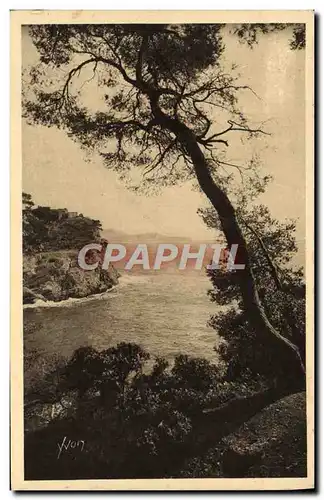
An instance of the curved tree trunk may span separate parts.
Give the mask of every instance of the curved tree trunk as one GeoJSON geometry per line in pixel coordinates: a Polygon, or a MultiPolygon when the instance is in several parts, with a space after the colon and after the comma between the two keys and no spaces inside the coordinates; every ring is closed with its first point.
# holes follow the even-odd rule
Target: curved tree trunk
{"type": "MultiPolygon", "coordinates": [[[[292,334],[293,341],[298,348],[303,363],[305,363],[305,338],[296,326],[295,319],[291,313],[291,308],[289,302],[285,302],[284,306],[285,320],[286,324],[290,327],[292,334]]],[[[284,287],[281,282],[278,273],[278,271],[269,254],[264,244],[262,239],[259,235],[249,224],[244,221],[244,224],[251,233],[255,236],[258,241],[264,255],[268,263],[270,272],[275,283],[278,291],[286,291],[286,293],[290,293],[291,295],[296,296],[296,292],[291,292],[288,287],[284,287]]]]}
{"type": "Polygon", "coordinates": [[[212,404],[202,411],[193,416],[193,422],[201,440],[207,441],[213,438],[217,440],[230,433],[257,413],[274,402],[290,394],[292,391],[287,388],[272,388],[265,391],[243,397],[239,396],[230,400],[226,403],[222,405],[217,404],[213,408],[212,404]],[[214,430],[218,428],[218,433],[214,430]]]}
{"type": "Polygon", "coordinates": [[[191,159],[199,185],[215,209],[220,219],[222,229],[229,247],[234,244],[238,245],[239,263],[245,265],[244,269],[237,271],[244,306],[254,327],[265,340],[265,348],[270,344],[276,344],[282,361],[290,365],[291,373],[295,373],[297,385],[303,385],[305,380],[305,369],[298,348],[289,340],[280,334],[272,325],[266,315],[260,300],[253,275],[246,243],[237,220],[234,208],[226,194],[214,182],[207,163],[194,134],[188,127],[177,119],[171,118],[160,109],[157,99],[152,96],[151,101],[152,110],[157,121],[172,132],[191,159]]]}
{"type": "MultiPolygon", "coordinates": [[[[195,445],[205,452],[206,447],[211,448],[219,446],[223,439],[227,436],[238,431],[245,422],[247,422],[257,414],[275,402],[281,400],[294,393],[301,393],[297,388],[295,392],[286,388],[282,390],[278,389],[272,389],[252,395],[233,399],[221,406],[205,410],[201,412],[191,416],[195,441],[195,445]]],[[[230,456],[229,466],[233,458],[235,461],[235,456],[230,456]]],[[[239,454],[237,458],[244,456],[239,454]]],[[[249,457],[249,452],[245,455],[249,457]]]]}
{"type": "Polygon", "coordinates": [[[261,304],[253,275],[246,243],[236,218],[235,211],[230,201],[227,196],[214,182],[203,154],[196,140],[191,136],[191,131],[184,139],[186,143],[186,148],[191,157],[199,185],[210,201],[218,214],[227,243],[230,246],[234,244],[238,244],[238,250],[239,262],[245,265],[245,269],[237,270],[242,297],[245,309],[249,314],[250,319],[253,323],[253,326],[266,336],[268,341],[276,343],[281,350],[287,353],[287,362],[291,364],[291,368],[296,371],[296,375],[304,377],[304,368],[298,348],[291,342],[277,331],[269,321],[261,304]]]}

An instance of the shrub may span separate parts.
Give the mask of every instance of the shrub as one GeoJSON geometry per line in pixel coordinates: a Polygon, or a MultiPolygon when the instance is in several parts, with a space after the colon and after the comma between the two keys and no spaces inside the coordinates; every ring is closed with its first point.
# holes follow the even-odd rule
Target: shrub
{"type": "Polygon", "coordinates": [[[219,379],[216,367],[204,359],[178,356],[171,367],[165,359],[157,358],[149,370],[147,366],[150,356],[140,346],[130,343],[121,343],[116,346],[100,352],[90,346],[79,348],[61,371],[56,393],[62,399],[67,398],[70,393],[77,393],[73,411],[59,415],[44,429],[26,434],[26,472],[29,479],[80,477],[125,477],[125,470],[127,477],[166,477],[178,474],[186,458],[195,454],[194,417],[216,393],[219,386],[224,393],[224,385],[219,379]],[[75,461],[75,456],[67,453],[59,461],[55,455],[49,456],[43,452],[48,447],[55,450],[57,443],[65,436],[74,436],[87,442],[86,450],[82,457],[78,457],[79,467],[75,461]],[[35,458],[35,448],[39,455],[35,458]]]}

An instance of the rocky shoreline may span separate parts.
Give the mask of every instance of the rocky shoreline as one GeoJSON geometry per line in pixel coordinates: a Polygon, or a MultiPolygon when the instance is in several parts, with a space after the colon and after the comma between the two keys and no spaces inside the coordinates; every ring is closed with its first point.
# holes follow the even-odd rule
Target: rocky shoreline
{"type": "Polygon", "coordinates": [[[59,303],[73,299],[80,299],[92,296],[97,296],[106,292],[118,284],[119,273],[111,266],[106,270],[102,270],[100,266],[96,269],[92,271],[85,271],[78,266],[77,259],[77,251],[66,251],[46,252],[33,255],[25,255],[23,261],[23,302],[24,306],[28,305],[52,303],[59,303]]]}

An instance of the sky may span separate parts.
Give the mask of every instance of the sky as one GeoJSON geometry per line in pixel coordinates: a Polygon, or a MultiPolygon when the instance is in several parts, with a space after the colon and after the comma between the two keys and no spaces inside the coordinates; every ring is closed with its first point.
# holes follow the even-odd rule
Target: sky
{"type": "MultiPolygon", "coordinates": [[[[64,131],[40,126],[32,126],[23,121],[22,125],[23,149],[23,190],[31,194],[36,204],[47,205],[57,208],[66,208],[100,220],[105,229],[110,228],[132,234],[155,232],[171,236],[187,236],[193,239],[210,238],[211,234],[197,214],[197,209],[206,205],[206,198],[189,184],[163,189],[159,195],[151,196],[138,195],[128,190],[113,171],[108,170],[97,156],[87,161],[79,146],[68,137],[64,131]]],[[[246,161],[255,153],[261,158],[262,172],[271,174],[275,179],[260,200],[269,206],[274,216],[280,218],[298,218],[297,239],[303,241],[305,230],[305,75],[305,55],[303,51],[290,51],[289,46],[289,33],[283,32],[265,36],[253,50],[241,44],[233,37],[225,35],[226,47],[226,64],[237,63],[242,83],[251,86],[256,94],[243,90],[240,101],[253,124],[263,123],[263,127],[270,135],[257,140],[242,143],[240,135],[230,137],[229,159],[233,161],[246,161]]],[[[38,55],[25,27],[22,34],[22,56],[23,70],[29,68],[38,61],[38,55]]],[[[94,95],[96,88],[90,86],[89,95],[94,95]]],[[[216,124],[218,116],[215,112],[214,120],[216,124]]]]}

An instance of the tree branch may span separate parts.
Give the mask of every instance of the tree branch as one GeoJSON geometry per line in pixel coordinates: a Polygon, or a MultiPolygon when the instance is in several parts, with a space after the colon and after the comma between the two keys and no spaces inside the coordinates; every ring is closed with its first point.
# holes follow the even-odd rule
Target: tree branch
{"type": "Polygon", "coordinates": [[[143,175],[145,176],[158,167],[158,165],[162,164],[166,156],[172,149],[175,145],[176,145],[177,141],[175,138],[164,150],[155,157],[153,161],[153,165],[147,169],[146,170],[143,175]],[[158,160],[157,162],[155,161],[158,160]]]}
{"type": "Polygon", "coordinates": [[[270,272],[272,276],[278,290],[282,291],[282,285],[279,278],[277,268],[273,261],[272,260],[266,247],[261,237],[256,230],[249,225],[243,217],[241,217],[241,219],[243,223],[247,228],[256,238],[259,244],[268,263],[270,270],[270,272]]]}
{"type": "Polygon", "coordinates": [[[136,79],[139,84],[144,85],[143,76],[142,78],[143,59],[144,53],[147,48],[148,44],[148,34],[144,35],[146,36],[143,36],[141,45],[139,50],[138,57],[138,58],[135,71],[136,75],[136,79]]]}
{"type": "Polygon", "coordinates": [[[266,135],[271,135],[259,128],[255,129],[251,129],[250,127],[239,124],[231,120],[228,120],[228,123],[231,125],[224,130],[218,133],[216,133],[206,139],[206,143],[211,143],[215,141],[215,138],[219,137],[231,131],[240,131],[250,133],[260,133],[266,135]]]}

